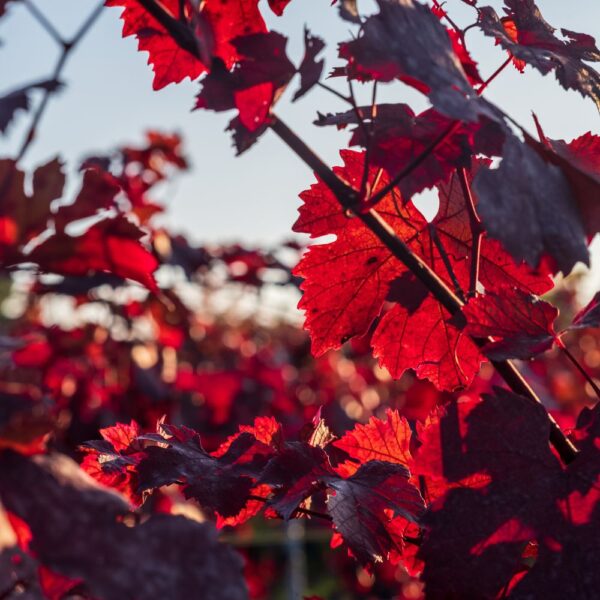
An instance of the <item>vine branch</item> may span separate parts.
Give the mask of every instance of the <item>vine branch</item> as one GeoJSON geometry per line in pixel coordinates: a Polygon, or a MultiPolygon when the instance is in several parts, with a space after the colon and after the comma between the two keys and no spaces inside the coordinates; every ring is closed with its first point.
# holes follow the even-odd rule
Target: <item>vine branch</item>
{"type": "MultiPolygon", "coordinates": [[[[81,40],[86,34],[99,16],[104,6],[104,2],[100,2],[77,31],[71,40],[65,40],[47,19],[31,2],[27,1],[26,5],[32,13],[44,27],[49,34],[62,48],[61,53],[50,78],[53,80],[58,80],[66,64],[68,57],[81,40]]],[[[15,158],[15,163],[21,161],[25,155],[34,139],[40,122],[44,115],[48,105],[52,91],[46,88],[43,93],[42,99],[33,116],[32,121],[24,137],[23,141],[15,158]]]]}

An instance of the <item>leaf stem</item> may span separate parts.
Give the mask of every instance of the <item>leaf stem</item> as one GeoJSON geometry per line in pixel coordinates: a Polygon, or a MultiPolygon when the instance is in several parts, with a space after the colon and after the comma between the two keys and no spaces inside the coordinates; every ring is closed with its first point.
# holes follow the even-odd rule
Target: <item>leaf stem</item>
{"type": "Polygon", "coordinates": [[[457,278],[448,255],[444,246],[437,232],[437,230],[434,224],[430,222],[429,226],[429,230],[431,238],[441,257],[442,261],[451,280],[454,288],[455,293],[463,303],[465,301],[464,295],[457,278]]]}
{"type": "Polygon", "coordinates": [[[433,0],[434,6],[439,10],[443,12],[443,16],[454,30],[459,36],[464,44],[464,33],[462,29],[458,26],[439,2],[438,0],[433,0]]]}
{"type": "Polygon", "coordinates": [[[317,86],[334,95],[343,101],[349,104],[352,104],[350,98],[326,84],[322,83],[321,81],[317,82],[317,86]]]}
{"type": "Polygon", "coordinates": [[[512,56],[509,56],[480,86],[477,90],[477,95],[481,95],[489,85],[506,67],[512,61],[512,56]]]}
{"type": "MultiPolygon", "coordinates": [[[[406,177],[424,162],[436,149],[440,145],[462,125],[462,121],[452,121],[420,154],[414,158],[377,194],[368,202],[368,207],[373,207],[406,177]]],[[[492,74],[477,90],[477,95],[481,95],[488,86],[504,69],[511,62],[511,56],[501,65],[492,74]]]]}
{"type": "Polygon", "coordinates": [[[600,400],[600,388],[591,375],[587,372],[583,366],[571,352],[560,338],[557,338],[557,345],[560,349],[575,367],[584,378],[591,387],[599,400],[600,400]]]}
{"type": "MultiPolygon", "coordinates": [[[[334,519],[328,514],[310,510],[299,507],[294,511],[297,513],[305,514],[305,515],[323,519],[331,522],[334,519]]],[[[249,495],[248,497],[249,499],[266,503],[268,502],[268,498],[260,496],[254,495],[249,495]]]]}
{"type": "Polygon", "coordinates": [[[366,203],[365,207],[371,208],[379,202],[406,177],[412,173],[417,168],[430,156],[441,143],[457,130],[462,123],[459,121],[453,121],[435,138],[429,144],[420,154],[415,157],[383,188],[366,203]]]}
{"type": "Polygon", "coordinates": [[[349,96],[353,111],[357,119],[359,128],[360,128],[365,139],[365,154],[359,194],[360,198],[364,198],[367,186],[369,170],[372,135],[372,129],[373,123],[371,119],[369,128],[367,128],[363,115],[356,101],[353,85],[351,80],[348,80],[349,96]]]}
{"type": "Polygon", "coordinates": [[[468,211],[472,238],[470,272],[470,279],[468,297],[474,296],[477,290],[479,275],[481,248],[484,230],[476,210],[475,202],[465,169],[459,167],[457,174],[462,190],[468,211]]]}

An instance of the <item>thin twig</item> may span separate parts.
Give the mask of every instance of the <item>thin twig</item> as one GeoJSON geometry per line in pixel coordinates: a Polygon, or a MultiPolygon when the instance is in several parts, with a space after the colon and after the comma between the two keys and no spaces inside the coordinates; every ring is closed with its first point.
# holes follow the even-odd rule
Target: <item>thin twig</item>
{"type": "Polygon", "coordinates": [[[104,8],[104,2],[100,2],[96,7],[90,14],[68,44],[72,47],[77,45],[81,40],[87,33],[102,12],[104,8]]]}
{"type": "MultiPolygon", "coordinates": [[[[373,138],[375,131],[375,118],[377,114],[377,81],[373,81],[373,89],[371,93],[371,106],[369,127],[365,135],[365,160],[363,164],[363,170],[362,179],[360,183],[360,196],[363,201],[367,195],[371,197],[371,190],[375,188],[376,184],[369,186],[369,172],[371,165],[371,152],[373,145],[373,138]]],[[[381,175],[381,168],[374,179],[378,180],[381,175]]],[[[359,116],[360,110],[358,106],[354,109],[359,116]]],[[[354,93],[352,93],[352,99],[356,105],[354,98],[354,93]]],[[[361,119],[363,126],[365,120],[361,119]]],[[[352,84],[349,89],[352,91],[352,84]]]]}
{"type": "Polygon", "coordinates": [[[319,81],[318,83],[317,81],[317,86],[334,95],[343,101],[349,104],[352,104],[351,99],[340,92],[331,87],[330,86],[319,81]]]}
{"type": "Polygon", "coordinates": [[[365,207],[373,207],[379,202],[406,177],[410,174],[424,162],[444,140],[457,130],[462,123],[459,121],[453,121],[435,138],[429,144],[420,154],[415,157],[383,188],[371,198],[369,202],[365,204],[365,207]]]}
{"type": "Polygon", "coordinates": [[[31,0],[23,0],[24,4],[30,13],[56,42],[60,45],[64,45],[64,39],[58,31],[45,15],[37,7],[31,0]]]}
{"type": "Polygon", "coordinates": [[[454,288],[454,292],[462,302],[465,302],[464,294],[453,268],[449,257],[437,232],[435,224],[431,223],[429,225],[429,230],[430,236],[441,257],[442,261],[454,288]]]}
{"type": "MultiPolygon", "coordinates": [[[[323,519],[331,522],[334,519],[328,514],[310,510],[299,507],[294,511],[297,513],[305,514],[305,515],[323,519]]],[[[250,495],[247,497],[251,500],[259,501],[265,503],[268,501],[268,498],[260,496],[254,495],[250,495]]]]}
{"type": "Polygon", "coordinates": [[[458,168],[457,174],[462,190],[468,212],[472,237],[472,241],[470,259],[471,259],[470,268],[470,279],[468,295],[470,297],[476,294],[479,277],[480,259],[482,241],[484,230],[476,210],[475,202],[467,176],[465,168],[458,168]]]}
{"type": "MultiPolygon", "coordinates": [[[[47,108],[52,91],[51,88],[45,88],[43,94],[42,99],[33,116],[30,126],[25,135],[20,148],[15,158],[15,163],[21,161],[34,139],[40,122],[47,108]]],[[[58,80],[63,69],[70,51],[70,47],[65,47],[62,52],[51,76],[51,80],[58,80]]]]}
{"type": "Polygon", "coordinates": [[[509,56],[480,86],[477,90],[477,94],[481,95],[483,92],[510,63],[512,60],[512,56],[509,56]]]}
{"type": "Polygon", "coordinates": [[[573,354],[569,350],[559,337],[557,339],[557,345],[560,349],[575,367],[584,378],[591,387],[600,401],[600,388],[593,378],[585,369],[573,354]]]}
{"type": "Polygon", "coordinates": [[[358,126],[361,130],[365,140],[365,156],[363,164],[363,171],[361,179],[360,190],[359,194],[361,198],[364,198],[367,185],[370,162],[370,154],[372,134],[372,127],[367,128],[363,115],[356,101],[353,85],[351,80],[348,80],[349,96],[353,111],[356,117],[358,124],[358,126]]]}
{"type": "MultiPolygon", "coordinates": [[[[65,41],[60,38],[60,43],[62,47],[62,51],[50,78],[53,80],[58,80],[72,51],[86,34],[100,14],[105,3],[101,2],[85,21],[70,41],[65,41]]],[[[44,90],[42,99],[33,116],[31,124],[26,133],[20,148],[15,158],[15,163],[22,160],[34,139],[40,122],[47,108],[52,91],[49,88],[44,90]]]]}
{"type": "MultiPolygon", "coordinates": [[[[377,194],[368,202],[368,207],[373,207],[388,194],[391,189],[395,187],[406,177],[424,162],[436,149],[440,145],[462,125],[462,122],[457,120],[450,123],[447,128],[426,147],[421,154],[414,158],[377,194]]],[[[495,71],[477,90],[477,94],[481,95],[488,86],[504,69],[510,63],[511,59],[510,57],[495,71]]]]}
{"type": "Polygon", "coordinates": [[[463,31],[453,20],[448,14],[447,12],[439,2],[438,0],[433,0],[434,6],[443,12],[443,17],[445,18],[452,28],[459,36],[464,43],[464,36],[463,31]]]}

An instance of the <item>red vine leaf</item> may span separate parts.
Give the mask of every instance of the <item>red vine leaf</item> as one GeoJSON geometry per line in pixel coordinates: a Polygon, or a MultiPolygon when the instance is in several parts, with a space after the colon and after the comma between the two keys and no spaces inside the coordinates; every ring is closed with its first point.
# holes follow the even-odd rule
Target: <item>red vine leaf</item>
{"type": "Polygon", "coordinates": [[[150,446],[145,449],[145,455],[137,468],[140,490],[148,490],[175,483],[181,484],[186,497],[196,499],[202,508],[212,514],[216,513],[225,518],[238,515],[246,505],[261,467],[265,464],[272,451],[267,445],[257,441],[251,433],[243,432],[230,443],[225,452],[215,456],[208,454],[203,448],[198,434],[186,427],[178,427],[162,424],[158,434],[145,434],[139,439],[156,442],[157,446],[150,446]]]}
{"type": "Polygon", "coordinates": [[[517,261],[524,260],[533,267],[538,266],[544,253],[550,255],[564,274],[568,274],[579,260],[588,265],[589,257],[582,220],[567,181],[560,169],[543,161],[534,151],[511,135],[505,142],[503,160],[497,169],[481,169],[474,181],[474,188],[479,198],[479,211],[489,235],[499,240],[517,261]]]}
{"type": "Polygon", "coordinates": [[[593,328],[600,327],[600,292],[598,292],[587,305],[576,314],[569,328],[570,330],[574,329],[593,328]]]}
{"type": "Polygon", "coordinates": [[[570,185],[576,203],[580,211],[585,231],[590,238],[600,231],[600,167],[600,136],[593,135],[589,132],[575,139],[568,143],[563,140],[551,140],[545,136],[536,117],[536,125],[540,134],[541,142],[532,139],[529,135],[525,135],[526,142],[536,150],[544,159],[560,168],[570,185]]]}
{"type": "Polygon", "coordinates": [[[600,53],[593,37],[564,29],[560,31],[566,39],[561,39],[555,35],[555,29],[546,22],[536,4],[531,0],[505,0],[506,10],[510,24],[509,31],[492,7],[481,7],[479,11],[479,25],[485,34],[495,38],[502,46],[518,59],[532,66],[544,75],[553,70],[558,81],[566,89],[574,89],[584,96],[589,96],[600,108],[600,74],[586,63],[600,61],[600,53]]]}
{"type": "Polygon", "coordinates": [[[241,572],[241,562],[231,549],[217,542],[214,531],[209,524],[192,521],[179,516],[155,515],[139,525],[126,524],[123,520],[128,514],[128,506],[116,493],[109,493],[93,483],[70,459],[56,455],[31,460],[11,452],[3,452],[0,456],[0,497],[6,510],[17,517],[30,531],[30,550],[41,564],[60,575],[85,581],[86,595],[99,598],[136,598],[148,600],[164,597],[179,599],[188,598],[190,590],[202,589],[209,597],[222,600],[243,599],[247,595],[241,572]],[[177,564],[179,568],[174,570],[172,564],[177,564]]]}
{"type": "Polygon", "coordinates": [[[414,0],[395,2],[391,0],[378,0],[379,13],[368,17],[364,22],[357,39],[340,44],[340,56],[349,61],[350,72],[360,76],[385,81],[390,81],[397,78],[427,94],[435,107],[449,117],[469,121],[477,121],[480,115],[488,110],[476,95],[471,85],[445,28],[427,6],[414,0]]]}
{"type": "Polygon", "coordinates": [[[92,441],[88,442],[80,448],[85,454],[80,467],[97,481],[120,492],[135,506],[141,506],[143,498],[139,491],[139,484],[135,468],[143,456],[143,446],[137,439],[141,432],[140,427],[134,420],[129,425],[119,423],[112,427],[100,429],[99,433],[104,440],[92,441]]]}
{"type": "MultiPolygon", "coordinates": [[[[139,51],[148,52],[148,62],[152,65],[154,73],[153,89],[159,90],[172,83],[178,83],[187,78],[194,79],[207,70],[209,64],[202,62],[192,54],[179,46],[169,33],[142,5],[138,0],[106,0],[106,6],[123,8],[121,15],[123,22],[123,37],[136,36],[139,51]]],[[[204,49],[203,55],[210,57],[214,48],[205,34],[200,38],[196,36],[192,27],[181,25],[196,42],[199,48],[204,49]]],[[[167,11],[171,17],[178,20],[180,0],[161,0],[159,7],[167,11]]]]}
{"type": "Polygon", "coordinates": [[[466,331],[476,338],[493,338],[493,342],[487,344],[484,349],[485,355],[494,360],[503,360],[511,358],[528,359],[551,348],[556,338],[553,324],[558,315],[558,310],[550,304],[516,288],[500,288],[499,290],[472,298],[462,311],[468,322],[466,331]]]}
{"type": "Polygon", "coordinates": [[[137,281],[154,292],[158,289],[152,273],[158,268],[158,262],[151,253],[140,244],[139,240],[145,233],[121,214],[93,225],[80,237],[71,237],[62,230],[38,245],[26,258],[39,265],[41,271],[67,275],[85,275],[93,271],[107,272],[137,281]]]}
{"type": "Polygon", "coordinates": [[[411,439],[411,431],[408,421],[395,410],[387,409],[385,422],[374,416],[365,424],[356,424],[353,430],[349,431],[340,439],[333,442],[334,446],[343,450],[353,459],[361,463],[373,460],[377,460],[399,464],[408,465],[411,459],[410,443],[411,439]]]}

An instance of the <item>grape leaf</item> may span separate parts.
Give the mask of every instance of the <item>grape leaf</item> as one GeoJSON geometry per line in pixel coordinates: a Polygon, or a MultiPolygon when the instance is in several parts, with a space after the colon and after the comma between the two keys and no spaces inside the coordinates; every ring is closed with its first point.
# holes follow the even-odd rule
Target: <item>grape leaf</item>
{"type": "Polygon", "coordinates": [[[57,230],[64,231],[65,227],[71,222],[90,217],[94,215],[99,211],[113,207],[115,198],[121,189],[117,180],[108,173],[95,169],[88,169],[84,171],[81,189],[72,204],[60,206],[54,215],[54,220],[57,230]]]}
{"type": "Polygon", "coordinates": [[[292,516],[302,501],[320,490],[328,490],[327,508],[336,528],[342,536],[357,559],[364,564],[381,561],[391,550],[399,549],[393,534],[392,519],[389,513],[413,522],[417,521],[423,509],[423,502],[418,491],[409,481],[410,473],[404,465],[374,460],[365,463],[354,473],[348,477],[341,476],[333,469],[324,450],[305,443],[288,443],[284,449],[271,459],[263,473],[261,481],[274,488],[274,498],[268,503],[288,520],[292,516]]]}
{"type": "Polygon", "coordinates": [[[255,132],[266,123],[271,106],[296,72],[295,68],[288,58],[286,52],[287,38],[275,32],[250,34],[231,41],[239,56],[239,60],[232,72],[221,62],[216,62],[211,72],[203,79],[201,92],[197,97],[196,108],[201,108],[221,111],[237,108],[240,124],[250,133],[255,132]]]}
{"type": "Polygon", "coordinates": [[[404,371],[410,368],[414,369],[418,377],[429,379],[440,391],[461,388],[470,384],[484,359],[476,345],[468,335],[452,323],[449,313],[432,296],[428,296],[412,315],[398,303],[382,317],[372,338],[374,354],[395,378],[399,378],[404,371]]]}
{"type": "MultiPolygon", "coordinates": [[[[372,343],[375,354],[395,378],[409,368],[414,369],[419,377],[429,379],[440,389],[454,389],[468,385],[478,370],[483,358],[476,345],[440,304],[408,276],[403,265],[394,259],[386,247],[357,220],[345,217],[335,198],[323,184],[319,183],[300,196],[305,201],[294,229],[315,236],[334,233],[338,238],[333,242],[312,247],[293,272],[306,279],[302,285],[304,295],[299,305],[306,313],[306,325],[311,334],[313,352],[318,356],[330,348],[336,348],[353,336],[365,333],[376,318],[381,317],[373,328],[372,343]]],[[[451,286],[459,285],[463,292],[469,289],[470,263],[473,241],[467,205],[454,175],[448,183],[440,186],[440,208],[432,223],[428,223],[411,203],[403,204],[398,196],[391,194],[378,205],[378,209],[397,234],[451,286]],[[438,237],[447,255],[448,265],[433,235],[438,237]]],[[[481,251],[480,282],[486,289],[501,285],[518,286],[526,291],[541,293],[551,287],[551,280],[544,271],[534,272],[525,265],[518,265],[495,241],[484,238],[481,251]]],[[[336,171],[347,182],[358,189],[362,174],[360,153],[343,152],[345,167],[336,171]]],[[[376,181],[374,192],[387,181],[387,176],[372,168],[370,177],[376,181]]],[[[474,162],[474,172],[481,168],[481,163],[474,162]]]]}
{"type": "Polygon", "coordinates": [[[485,34],[494,38],[507,50],[518,59],[532,66],[544,75],[554,70],[556,78],[565,89],[574,89],[584,96],[589,96],[600,109],[600,74],[586,62],[600,62],[600,52],[591,36],[563,29],[561,31],[566,40],[561,39],[555,35],[555,29],[545,21],[539,9],[533,0],[505,0],[505,11],[512,26],[511,32],[507,31],[503,23],[493,8],[487,6],[479,8],[479,25],[485,34]]]}
{"type": "Polygon", "coordinates": [[[134,528],[122,522],[127,513],[127,504],[116,494],[107,492],[96,485],[68,458],[55,455],[31,460],[9,452],[0,454],[0,497],[4,507],[27,525],[31,533],[30,548],[40,562],[58,574],[83,581],[91,596],[111,600],[134,597],[144,600],[166,597],[180,599],[207,595],[212,598],[229,600],[248,597],[241,571],[241,561],[229,548],[217,542],[214,531],[210,525],[189,520],[179,516],[156,515],[134,528]]]}
{"type": "MultiPolygon", "coordinates": [[[[109,7],[122,7],[121,18],[123,22],[123,37],[136,36],[139,51],[149,52],[148,62],[152,65],[154,73],[153,90],[159,90],[172,83],[178,83],[187,78],[194,79],[207,70],[207,64],[201,61],[188,51],[180,47],[163,26],[136,0],[106,0],[105,5],[109,7]]],[[[208,40],[208,36],[198,37],[191,26],[180,24],[181,28],[185,30],[202,51],[202,55],[207,57],[206,62],[208,63],[214,47],[208,40]]],[[[163,0],[160,5],[173,17],[177,20],[179,13],[179,0],[163,0]]]]}
{"type": "Polygon", "coordinates": [[[42,271],[68,275],[84,275],[92,271],[104,271],[139,282],[154,292],[158,289],[153,274],[158,265],[157,259],[140,244],[139,240],[144,234],[139,228],[121,214],[93,225],[80,237],[71,237],[63,231],[58,231],[52,236],[34,248],[32,252],[27,256],[27,260],[38,264],[42,271]]]}
{"type": "Polygon", "coordinates": [[[86,453],[81,464],[82,469],[97,481],[120,492],[135,506],[140,506],[143,501],[142,495],[138,492],[139,484],[135,468],[143,456],[143,447],[137,439],[141,432],[139,425],[133,419],[129,425],[119,423],[112,427],[101,429],[99,432],[103,439],[86,443],[79,449],[86,453]]]}
{"type": "Polygon", "coordinates": [[[381,562],[391,550],[399,547],[392,532],[393,519],[386,518],[386,510],[408,521],[415,522],[423,510],[423,501],[416,487],[409,483],[410,472],[402,465],[373,460],[362,465],[355,474],[346,479],[328,477],[326,481],[329,488],[336,493],[328,496],[327,506],[336,528],[341,534],[354,555],[361,563],[381,562]]]}
{"type": "Polygon", "coordinates": [[[303,58],[298,70],[301,79],[299,88],[295,93],[293,97],[293,101],[297,100],[309,91],[312,87],[318,83],[324,66],[324,59],[317,61],[316,58],[325,47],[325,43],[321,38],[311,35],[310,31],[305,27],[304,34],[304,41],[305,49],[303,58]]]}
{"type": "MultiPolygon", "coordinates": [[[[323,184],[319,183],[300,196],[304,202],[294,229],[316,236],[334,233],[338,236],[335,242],[311,247],[293,272],[305,279],[301,287],[305,293],[298,306],[306,313],[306,326],[311,333],[312,351],[317,356],[329,349],[338,347],[353,336],[365,333],[373,321],[381,312],[393,284],[407,270],[389,251],[358,219],[350,220],[343,214],[336,199],[323,184]]],[[[411,315],[398,303],[386,313],[376,327],[372,340],[375,354],[394,377],[399,377],[407,368],[414,368],[419,376],[430,378],[439,389],[452,389],[466,385],[472,380],[482,359],[474,343],[449,322],[450,315],[431,297],[419,315],[411,315]],[[457,345],[463,352],[457,354],[457,345]]],[[[397,234],[418,253],[425,255],[428,247],[427,222],[411,204],[403,205],[393,192],[378,205],[378,210],[394,228],[397,234]]],[[[342,152],[345,167],[336,171],[346,181],[357,186],[361,178],[363,154],[342,152]]],[[[388,181],[385,175],[379,177],[374,192],[388,181]]],[[[376,179],[376,169],[372,169],[371,178],[376,179]]]]}
{"type": "Polygon", "coordinates": [[[0,133],[5,133],[18,110],[29,110],[31,101],[30,96],[36,90],[43,90],[49,93],[54,93],[58,91],[62,88],[63,84],[55,79],[48,79],[50,80],[41,81],[24,86],[16,90],[11,91],[0,98],[0,133]]]}
{"type": "MultiPolygon", "coordinates": [[[[303,202],[293,230],[317,237],[334,233],[338,238],[332,243],[312,246],[295,269],[295,275],[305,278],[302,287],[304,295],[298,306],[306,312],[306,326],[311,332],[312,351],[317,356],[332,348],[337,348],[353,336],[365,333],[379,312],[388,292],[388,283],[406,271],[405,267],[394,259],[385,246],[356,219],[347,219],[334,196],[321,181],[300,195],[303,202]]],[[[418,225],[424,219],[409,207],[400,207],[397,214],[394,198],[390,195],[379,207],[397,233],[409,243],[414,239],[418,225]],[[410,224],[413,218],[417,225],[410,224]]],[[[362,173],[363,156],[357,152],[342,151],[345,167],[333,169],[344,180],[359,186],[362,173]]],[[[387,178],[383,176],[374,192],[385,184],[387,178]]]]}
{"type": "Polygon", "coordinates": [[[343,450],[353,459],[361,463],[373,460],[377,460],[406,465],[410,464],[411,458],[410,444],[411,438],[411,430],[408,421],[395,410],[387,409],[386,414],[387,420],[383,421],[373,415],[367,424],[357,423],[353,430],[349,431],[340,439],[333,442],[334,446],[343,450]]]}
{"type": "Polygon", "coordinates": [[[4,392],[0,396],[0,449],[9,448],[17,452],[28,455],[45,452],[47,440],[55,424],[55,420],[49,408],[39,401],[29,395],[4,392]]]}
{"type": "Polygon", "coordinates": [[[340,46],[340,56],[349,61],[351,71],[382,81],[390,81],[397,78],[427,94],[435,107],[449,117],[467,121],[477,121],[480,115],[493,113],[485,102],[478,98],[465,73],[445,28],[427,6],[414,0],[378,0],[379,13],[368,17],[364,22],[357,38],[340,46]]]}
{"type": "Polygon", "coordinates": [[[270,447],[260,442],[249,432],[243,432],[229,443],[226,451],[218,456],[212,456],[203,449],[200,438],[197,433],[185,427],[176,427],[162,424],[158,434],[143,434],[140,439],[156,442],[160,445],[146,447],[143,458],[137,467],[140,490],[148,490],[175,483],[181,483],[186,497],[196,499],[204,510],[225,517],[235,516],[245,507],[260,470],[272,453],[270,447]]]}
{"type": "Polygon", "coordinates": [[[538,530],[541,536],[551,535],[546,522],[561,516],[554,503],[560,488],[561,466],[548,446],[549,423],[544,408],[510,392],[497,389],[496,396],[485,395],[482,400],[463,402],[463,415],[459,421],[455,406],[450,405],[448,412],[425,438],[415,461],[426,460],[432,450],[431,463],[442,466],[447,482],[464,485],[449,489],[448,493],[434,504],[425,517],[426,531],[424,542],[419,551],[419,557],[425,561],[423,579],[428,597],[494,597],[508,583],[519,566],[525,542],[535,540],[538,530]],[[468,477],[486,475],[489,479],[486,486],[475,478],[476,486],[470,486],[468,477]]]}
{"type": "Polygon", "coordinates": [[[473,182],[474,189],[479,198],[479,211],[487,231],[491,237],[497,238],[517,261],[524,260],[533,267],[537,267],[544,253],[550,255],[564,274],[568,274],[578,261],[589,264],[589,256],[583,224],[566,179],[562,172],[555,166],[544,162],[534,151],[511,135],[506,139],[502,161],[497,169],[482,168],[473,182]]]}
{"type": "Polygon", "coordinates": [[[547,161],[559,167],[562,171],[569,183],[576,203],[581,214],[584,228],[590,238],[600,231],[600,162],[598,158],[600,146],[600,137],[589,132],[575,139],[568,143],[563,140],[551,140],[545,136],[536,117],[536,125],[541,139],[540,143],[525,133],[525,140],[532,147],[547,161]]]}
{"type": "Polygon", "coordinates": [[[600,327],[600,292],[598,292],[587,305],[576,314],[569,328],[570,330],[574,329],[593,328],[600,327]]]}
{"type": "MultiPolygon", "coordinates": [[[[212,69],[215,58],[229,70],[240,58],[239,50],[234,43],[235,38],[268,31],[258,7],[258,0],[230,0],[224,3],[219,0],[206,0],[198,10],[192,2],[184,2],[184,19],[180,19],[180,0],[162,0],[160,5],[173,20],[173,26],[178,28],[180,36],[199,52],[201,59],[179,45],[161,24],[136,0],[106,0],[106,6],[122,7],[123,37],[134,35],[138,38],[138,49],[149,53],[149,61],[153,66],[154,74],[153,89],[158,90],[172,83],[178,83],[188,77],[193,80],[203,73],[212,69]]],[[[289,0],[270,0],[269,5],[276,14],[281,15],[289,0]]]]}
{"type": "MultiPolygon", "coordinates": [[[[374,109],[374,119],[371,115],[371,107],[360,107],[359,111],[370,134],[367,138],[363,126],[355,126],[349,145],[369,146],[370,150],[369,160],[372,165],[385,168],[389,175],[393,176],[409,163],[425,151],[452,126],[452,121],[431,108],[417,115],[407,104],[379,104],[374,109]]],[[[405,200],[445,179],[458,167],[469,167],[473,135],[478,126],[469,124],[467,131],[464,127],[455,131],[443,142],[437,145],[435,149],[425,160],[400,182],[398,187],[405,200]]],[[[321,126],[333,124],[343,128],[348,124],[358,125],[356,111],[352,110],[342,114],[322,116],[315,123],[321,126]]]]}
{"type": "Polygon", "coordinates": [[[475,337],[482,338],[492,337],[494,341],[487,344],[482,351],[491,359],[500,361],[511,358],[528,359],[551,348],[556,338],[553,324],[558,315],[558,310],[552,305],[516,288],[504,288],[470,299],[463,312],[467,320],[467,331],[475,337]]]}
{"type": "Polygon", "coordinates": [[[9,253],[19,253],[18,247],[27,243],[45,230],[51,215],[51,203],[62,196],[65,179],[60,160],[54,159],[34,171],[32,193],[28,194],[24,189],[25,174],[17,168],[15,162],[9,159],[0,160],[0,179],[5,187],[0,215],[3,223],[1,240],[4,252],[9,253]]]}

